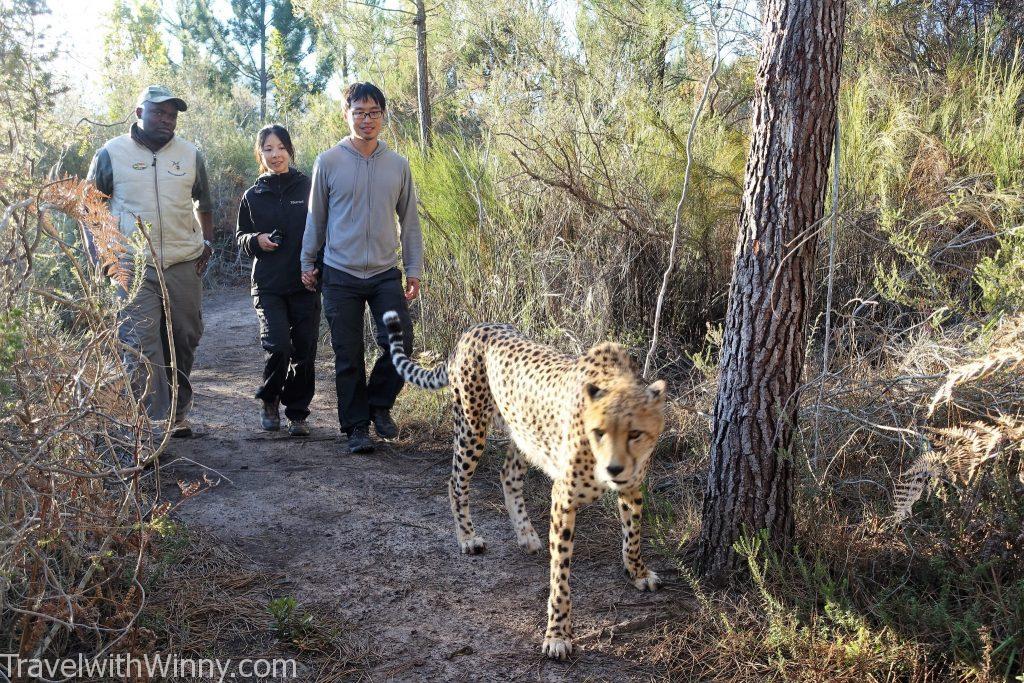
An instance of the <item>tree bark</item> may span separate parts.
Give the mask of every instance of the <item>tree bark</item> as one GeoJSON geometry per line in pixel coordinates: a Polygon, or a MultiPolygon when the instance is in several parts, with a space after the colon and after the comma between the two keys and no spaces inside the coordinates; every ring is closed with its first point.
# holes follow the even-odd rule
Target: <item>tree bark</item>
{"type": "Polygon", "coordinates": [[[418,106],[419,122],[421,146],[424,151],[431,146],[431,131],[432,127],[428,85],[427,50],[427,40],[425,0],[415,0],[416,14],[415,22],[416,30],[417,74],[418,106]]]}
{"type": "Polygon", "coordinates": [[[703,574],[717,577],[738,567],[740,558],[732,547],[738,539],[766,530],[771,544],[784,548],[793,540],[794,522],[791,503],[794,484],[793,434],[795,430],[818,239],[815,233],[823,215],[835,126],[846,0],[768,0],[765,10],[762,43],[752,114],[753,133],[747,165],[723,344],[708,477],[702,512],[702,529],[696,549],[696,568],[703,574]]]}
{"type": "Polygon", "coordinates": [[[260,85],[260,121],[261,125],[265,123],[266,117],[268,82],[269,81],[266,63],[267,26],[266,13],[266,0],[260,0],[260,69],[259,73],[260,85]]]}
{"type": "MultiPolygon", "coordinates": [[[[347,87],[349,83],[349,71],[348,48],[347,40],[343,39],[341,48],[342,58],[342,65],[343,87],[347,87]]],[[[348,0],[343,0],[342,5],[342,15],[347,17],[347,4],[348,0]]]]}

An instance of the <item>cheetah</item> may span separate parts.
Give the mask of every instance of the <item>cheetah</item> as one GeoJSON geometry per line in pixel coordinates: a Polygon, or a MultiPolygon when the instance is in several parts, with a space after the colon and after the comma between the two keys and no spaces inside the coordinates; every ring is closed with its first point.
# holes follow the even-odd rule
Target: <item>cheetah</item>
{"type": "Polygon", "coordinates": [[[642,483],[645,479],[650,457],[664,425],[665,383],[662,379],[645,386],[636,375],[622,346],[604,341],[577,358],[528,339],[508,324],[477,324],[463,333],[447,363],[428,371],[411,361],[404,352],[402,332],[396,313],[389,312],[383,317],[388,330],[392,362],[402,377],[418,387],[434,390],[450,385],[453,394],[454,450],[448,496],[462,553],[475,554],[485,551],[485,541],[476,534],[469,509],[469,484],[484,449],[486,435],[492,419],[506,427],[512,440],[502,471],[504,499],[520,547],[534,555],[543,547],[526,511],[522,490],[528,463],[540,468],[553,480],[549,531],[550,579],[547,626],[541,651],[551,658],[565,659],[573,652],[569,576],[577,508],[597,500],[607,489],[617,492],[622,534],[622,559],[631,583],[638,589],[654,591],[660,587],[659,576],[647,568],[641,556],[642,483]]]}

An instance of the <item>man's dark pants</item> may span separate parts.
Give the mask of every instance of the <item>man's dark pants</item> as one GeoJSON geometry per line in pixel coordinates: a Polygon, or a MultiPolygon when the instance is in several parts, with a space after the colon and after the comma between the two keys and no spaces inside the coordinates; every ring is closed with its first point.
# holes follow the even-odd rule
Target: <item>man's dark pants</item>
{"type": "Polygon", "coordinates": [[[399,314],[404,334],[405,353],[411,354],[413,345],[412,326],[404,294],[401,273],[397,267],[365,280],[325,265],[322,284],[324,312],[330,328],[334,353],[339,424],[343,432],[350,433],[355,426],[368,426],[372,411],[382,409],[391,410],[404,381],[394,368],[390,357],[387,331],[382,319],[384,313],[392,309],[399,314]],[[381,352],[373,367],[368,382],[366,378],[364,336],[364,311],[368,304],[376,331],[376,340],[381,352]]]}
{"type": "Polygon", "coordinates": [[[302,291],[286,295],[279,295],[262,293],[254,296],[254,306],[259,317],[261,342],[265,352],[265,365],[262,384],[255,397],[269,403],[279,399],[286,408],[285,415],[290,421],[305,420],[308,416],[310,403],[314,395],[315,373],[315,359],[321,311],[319,296],[315,292],[302,291]]]}

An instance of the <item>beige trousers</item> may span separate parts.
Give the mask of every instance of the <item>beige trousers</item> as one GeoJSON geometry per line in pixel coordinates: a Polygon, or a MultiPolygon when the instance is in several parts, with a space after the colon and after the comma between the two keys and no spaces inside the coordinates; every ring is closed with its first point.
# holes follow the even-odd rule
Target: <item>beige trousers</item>
{"type": "Polygon", "coordinates": [[[146,266],[144,282],[134,299],[125,307],[119,333],[121,341],[135,351],[126,358],[136,395],[142,397],[151,420],[166,420],[171,406],[171,389],[173,376],[170,351],[173,346],[175,364],[178,371],[178,387],[174,419],[179,422],[187,417],[192,404],[192,388],[189,379],[197,346],[203,333],[202,305],[202,281],[196,270],[196,259],[171,266],[163,271],[168,297],[173,336],[168,340],[161,290],[156,270],[153,266],[146,266]]]}

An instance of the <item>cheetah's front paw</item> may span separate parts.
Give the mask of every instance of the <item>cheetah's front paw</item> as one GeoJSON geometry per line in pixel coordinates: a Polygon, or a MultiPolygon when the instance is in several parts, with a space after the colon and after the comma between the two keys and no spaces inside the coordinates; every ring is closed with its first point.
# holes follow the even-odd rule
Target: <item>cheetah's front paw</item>
{"type": "Polygon", "coordinates": [[[518,537],[518,544],[526,553],[532,555],[538,553],[543,547],[541,540],[534,530],[530,530],[528,533],[522,536],[518,537]]]}
{"type": "Polygon", "coordinates": [[[474,555],[483,553],[486,549],[486,542],[480,536],[474,536],[466,540],[460,542],[461,550],[463,554],[474,555]]]}
{"type": "Polygon", "coordinates": [[[563,660],[567,659],[572,652],[572,647],[571,640],[554,637],[545,637],[542,647],[543,653],[550,658],[555,659],[563,660]]]}
{"type": "Polygon", "coordinates": [[[632,582],[635,587],[642,591],[657,591],[662,585],[662,581],[654,571],[647,571],[646,575],[632,579],[632,582]]]}

